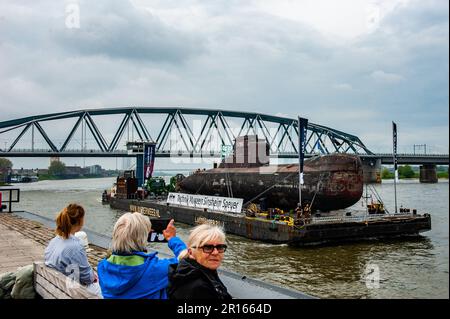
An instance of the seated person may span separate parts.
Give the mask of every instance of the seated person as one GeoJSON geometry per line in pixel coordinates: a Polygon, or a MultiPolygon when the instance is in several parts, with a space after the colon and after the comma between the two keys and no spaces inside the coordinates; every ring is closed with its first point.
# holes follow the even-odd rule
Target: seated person
{"type": "Polygon", "coordinates": [[[220,266],[224,256],[227,246],[225,243],[225,235],[223,231],[220,227],[204,223],[196,227],[191,231],[188,242],[188,251],[182,255],[178,265],[171,265],[170,282],[168,293],[170,299],[230,299],[232,298],[227,291],[227,289],[218,276],[217,270],[220,266]]]}
{"type": "Polygon", "coordinates": [[[85,212],[82,206],[75,204],[70,204],[58,214],[56,221],[56,237],[51,240],[45,250],[45,265],[49,267],[53,268],[77,281],[81,284],[86,286],[89,291],[101,297],[101,292],[97,276],[90,265],[87,256],[85,249],[79,239],[74,236],[75,233],[80,231],[84,224],[84,218],[85,212]]]}
{"type": "Polygon", "coordinates": [[[148,236],[152,226],[149,218],[139,213],[124,213],[117,221],[114,227],[112,241],[111,245],[112,255],[108,258],[103,259],[98,265],[98,271],[101,288],[104,298],[113,298],[136,299],[140,298],[151,299],[167,299],[166,289],[168,285],[169,264],[179,263],[177,257],[182,251],[186,249],[186,245],[176,236],[176,230],[172,219],[163,233],[164,237],[168,242],[168,246],[175,254],[175,258],[165,259],[159,259],[156,252],[150,253],[146,253],[147,242],[148,236]]]}

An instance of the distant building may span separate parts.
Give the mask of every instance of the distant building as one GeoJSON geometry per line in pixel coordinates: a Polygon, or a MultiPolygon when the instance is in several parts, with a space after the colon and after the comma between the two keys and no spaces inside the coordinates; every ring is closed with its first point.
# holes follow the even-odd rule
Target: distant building
{"type": "Polygon", "coordinates": [[[89,170],[88,174],[93,175],[98,175],[102,174],[102,167],[99,165],[92,165],[87,167],[89,170]]]}
{"type": "Polygon", "coordinates": [[[37,175],[38,169],[26,169],[22,168],[20,169],[13,169],[12,172],[13,175],[32,176],[37,175]]]}
{"type": "Polygon", "coordinates": [[[38,169],[37,172],[38,175],[48,175],[48,169],[38,169]]]}
{"type": "Polygon", "coordinates": [[[81,177],[84,175],[83,172],[83,168],[78,166],[66,166],[65,173],[64,175],[68,177],[81,177]]]}
{"type": "Polygon", "coordinates": [[[4,168],[0,167],[0,182],[2,182],[7,183],[8,181],[8,177],[10,170],[9,166],[4,168]]]}

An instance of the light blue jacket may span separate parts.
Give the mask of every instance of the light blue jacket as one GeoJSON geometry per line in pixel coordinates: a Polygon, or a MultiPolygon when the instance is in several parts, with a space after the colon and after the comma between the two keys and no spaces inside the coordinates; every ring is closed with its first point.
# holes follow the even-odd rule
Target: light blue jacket
{"type": "Polygon", "coordinates": [[[88,261],[86,252],[79,239],[72,235],[67,239],[57,236],[51,240],[45,250],[45,265],[55,269],[62,273],[75,279],[78,273],[79,275],[79,282],[84,285],[88,285],[94,283],[94,275],[93,270],[88,261]]]}
{"type": "Polygon", "coordinates": [[[113,254],[108,259],[104,259],[98,264],[97,268],[101,290],[104,298],[123,299],[137,299],[141,298],[150,299],[167,299],[167,294],[169,265],[178,263],[178,256],[182,250],[186,249],[186,245],[177,237],[172,237],[168,243],[168,247],[174,252],[175,257],[168,259],[161,259],[157,256],[157,252],[147,254],[143,252],[134,252],[128,255],[113,254]]]}

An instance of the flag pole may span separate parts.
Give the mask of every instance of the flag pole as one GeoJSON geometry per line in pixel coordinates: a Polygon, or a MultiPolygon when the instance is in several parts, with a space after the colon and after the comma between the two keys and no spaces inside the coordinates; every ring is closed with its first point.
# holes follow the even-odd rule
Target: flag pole
{"type": "Polygon", "coordinates": [[[299,141],[298,149],[299,155],[299,204],[300,208],[302,208],[301,187],[304,183],[303,178],[303,166],[304,158],[306,147],[306,141],[307,127],[308,121],[309,120],[298,117],[299,141]]]}
{"type": "Polygon", "coordinates": [[[397,160],[397,127],[396,123],[392,122],[393,134],[393,152],[394,172],[394,188],[395,208],[395,213],[397,213],[397,199],[396,184],[398,179],[397,160]]]}
{"type": "MultiPolygon", "coordinates": [[[[299,142],[299,188],[298,186],[299,194],[299,208],[302,208],[301,188],[302,182],[302,175],[303,173],[301,169],[301,159],[300,155],[301,149],[300,150],[301,144],[301,142],[299,142]]],[[[300,120],[299,122],[299,131],[300,129],[300,120]]],[[[300,131],[299,133],[299,140],[300,138],[300,131]]]]}

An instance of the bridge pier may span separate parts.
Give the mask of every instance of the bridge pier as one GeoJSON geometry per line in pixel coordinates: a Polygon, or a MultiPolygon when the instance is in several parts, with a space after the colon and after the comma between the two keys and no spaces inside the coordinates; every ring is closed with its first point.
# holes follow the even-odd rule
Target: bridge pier
{"type": "Polygon", "coordinates": [[[420,166],[420,179],[419,179],[421,183],[437,183],[438,181],[437,175],[436,166],[435,164],[425,164],[420,166]]]}
{"type": "Polygon", "coordinates": [[[364,183],[381,183],[381,159],[373,158],[361,158],[362,162],[363,172],[363,177],[364,183]]]}

